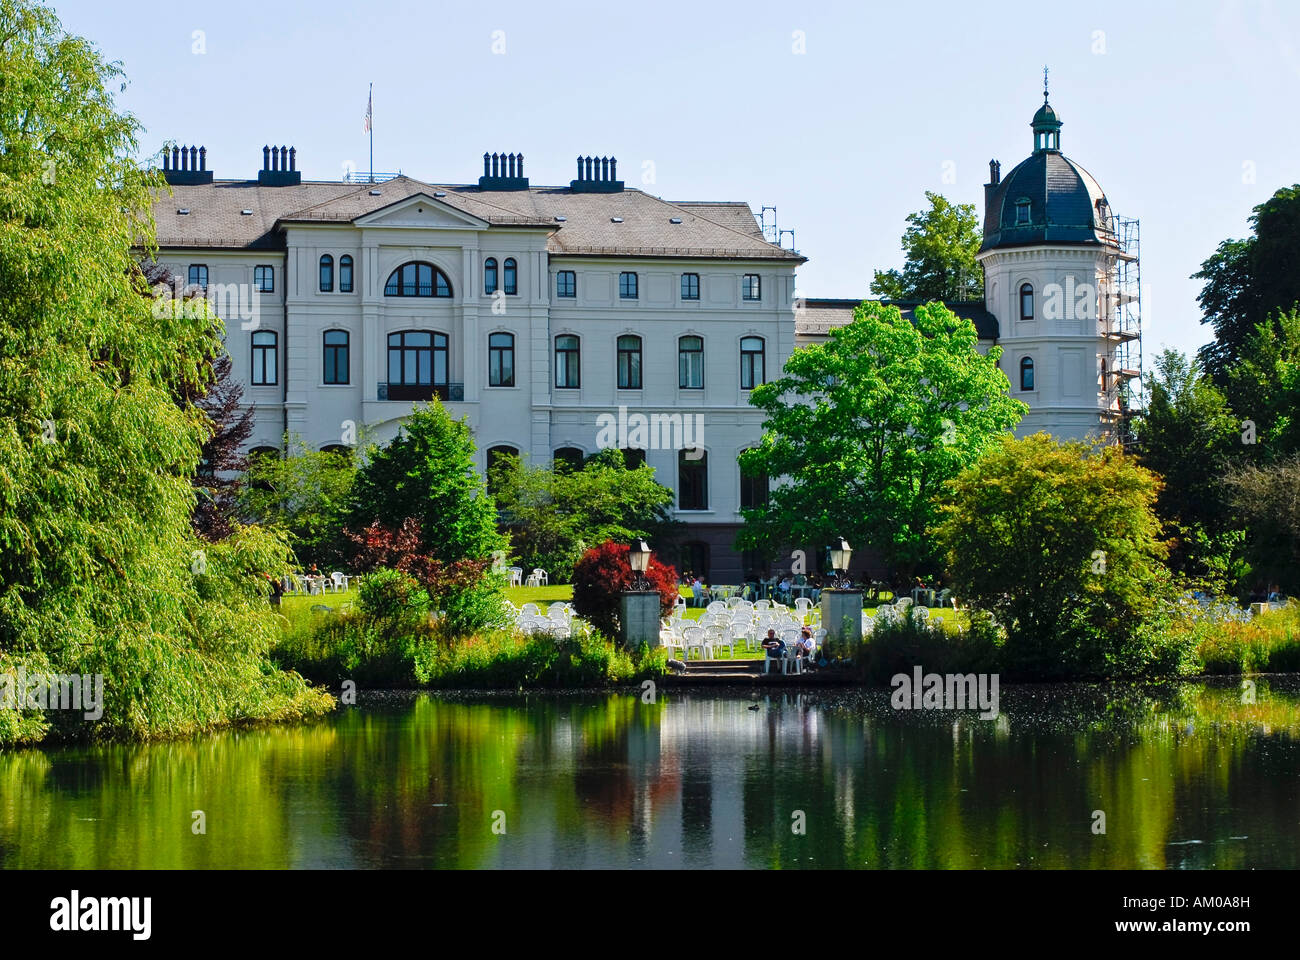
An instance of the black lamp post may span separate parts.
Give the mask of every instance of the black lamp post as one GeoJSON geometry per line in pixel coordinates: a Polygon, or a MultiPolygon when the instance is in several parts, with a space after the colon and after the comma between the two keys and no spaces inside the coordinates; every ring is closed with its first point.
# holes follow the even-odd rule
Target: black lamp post
{"type": "Polygon", "coordinates": [[[830,546],[831,564],[835,574],[833,589],[843,590],[852,588],[852,582],[848,575],[852,551],[851,547],[843,537],[837,537],[837,542],[830,546]]]}
{"type": "Polygon", "coordinates": [[[651,550],[643,539],[639,539],[629,546],[629,560],[633,576],[632,590],[648,591],[654,588],[645,575],[651,554],[651,550]]]}

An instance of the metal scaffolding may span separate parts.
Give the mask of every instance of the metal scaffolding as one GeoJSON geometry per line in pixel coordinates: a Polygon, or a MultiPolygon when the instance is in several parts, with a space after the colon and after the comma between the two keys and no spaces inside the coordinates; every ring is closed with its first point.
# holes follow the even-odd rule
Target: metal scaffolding
{"type": "Polygon", "coordinates": [[[1106,224],[1102,235],[1107,248],[1099,324],[1103,344],[1101,378],[1103,424],[1110,439],[1127,445],[1132,441],[1131,427],[1133,419],[1143,408],[1143,370],[1141,326],[1140,224],[1137,219],[1108,215],[1102,222],[1106,224]]]}

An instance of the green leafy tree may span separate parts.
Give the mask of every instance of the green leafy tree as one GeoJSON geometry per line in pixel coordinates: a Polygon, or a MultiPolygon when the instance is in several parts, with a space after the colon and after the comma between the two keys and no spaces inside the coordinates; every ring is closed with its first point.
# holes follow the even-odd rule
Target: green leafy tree
{"type": "Polygon", "coordinates": [[[1201,355],[1207,370],[1218,383],[1229,368],[1241,355],[1244,347],[1261,323],[1270,322],[1278,312],[1289,311],[1300,302],[1300,184],[1278,190],[1270,199],[1255,208],[1250,219],[1252,237],[1224,241],[1193,277],[1204,282],[1198,298],[1204,315],[1202,322],[1213,326],[1216,340],[1202,349],[1201,355]]]}
{"type": "Polygon", "coordinates": [[[1281,462],[1264,466],[1245,465],[1229,474],[1227,481],[1234,507],[1239,511],[1248,527],[1246,550],[1256,588],[1266,590],[1276,585],[1290,595],[1300,595],[1300,456],[1294,456],[1281,462]]]}
{"type": "Polygon", "coordinates": [[[437,399],[409,415],[397,437],[387,447],[369,449],[366,462],[356,475],[345,525],[356,532],[377,521],[395,530],[409,517],[420,522],[422,554],[447,562],[486,559],[505,547],[506,542],[496,531],[496,508],[474,466],[475,447],[467,422],[452,419],[437,399]]]}
{"type": "Polygon", "coordinates": [[[834,535],[844,535],[855,548],[873,547],[904,575],[933,557],[925,532],[936,516],[933,497],[1019,421],[1028,407],[1008,396],[1008,380],[998,367],[999,347],[980,355],[974,325],[936,302],[916,308],[913,323],[903,318],[898,308],[868,301],[857,308],[853,322],[831,333],[830,340],[795,351],[781,378],[754,389],[750,402],[766,414],[761,445],[740,455],[741,470],[747,475],[780,478],[765,504],[742,511],[746,522],[737,539],[741,548],[772,552],[781,545],[824,544],[834,535]]]}
{"type": "Polygon", "coordinates": [[[983,270],[976,258],[983,237],[974,204],[953,204],[941,195],[927,191],[928,210],[916,212],[907,217],[908,226],[902,238],[905,261],[903,270],[876,271],[870,289],[873,294],[896,301],[977,301],[983,298],[983,270]]]}
{"type": "Polygon", "coordinates": [[[1300,310],[1292,310],[1277,315],[1272,322],[1260,324],[1244,343],[1239,359],[1225,370],[1226,391],[1235,414],[1239,415],[1238,427],[1243,439],[1255,442],[1240,444],[1238,448],[1255,462],[1276,463],[1300,452],[1300,310]]]}
{"type": "Polygon", "coordinates": [[[1200,362],[1174,350],[1166,350],[1156,356],[1145,387],[1150,400],[1135,425],[1137,455],[1141,464],[1165,479],[1155,508],[1175,541],[1169,562],[1176,570],[1198,578],[1232,579],[1234,545],[1240,542],[1240,517],[1231,507],[1224,476],[1242,450],[1241,429],[1222,392],[1203,371],[1200,362]]]}
{"type": "Polygon", "coordinates": [[[343,559],[343,519],[357,470],[354,450],[308,451],[292,436],[286,446],[293,452],[286,456],[261,454],[251,456],[244,481],[240,488],[240,510],[247,520],[267,526],[283,529],[299,563],[305,565],[316,563],[322,567],[334,565],[343,559]]]}
{"type": "Polygon", "coordinates": [[[586,545],[611,540],[626,543],[637,536],[659,542],[675,527],[672,518],[673,491],[655,481],[655,471],[647,465],[626,469],[620,450],[608,450],[589,458],[578,471],[561,464],[554,468],[531,466],[514,457],[500,459],[493,483],[503,523],[510,532],[512,548],[525,568],[540,567],[547,570],[552,582],[568,582],[586,545]]]}
{"type": "Polygon", "coordinates": [[[138,264],[140,249],[153,246],[152,193],[162,181],[135,163],[137,123],[115,109],[112,93],[122,76],[84,39],[68,35],[50,9],[22,0],[0,0],[0,395],[0,673],[45,671],[103,677],[103,718],[88,723],[78,711],[0,711],[0,742],[41,737],[54,725],[67,735],[177,736],[238,720],[287,718],[329,710],[332,699],[273,667],[266,653],[278,631],[261,576],[283,570],[284,542],[262,532],[237,529],[219,544],[198,540],[191,529],[195,473],[210,422],[200,409],[174,398],[202,395],[209,358],[221,349],[222,326],[205,312],[157,310],[138,264]]]}
{"type": "Polygon", "coordinates": [[[1170,577],[1162,562],[1166,552],[1155,507],[1161,480],[1116,445],[1097,449],[1082,443],[1058,443],[1044,433],[1021,439],[1006,437],[953,482],[934,533],[959,597],[995,616],[1007,632],[1005,660],[1012,674],[1036,678],[1179,672],[1187,652],[1161,645],[1159,623],[1170,594],[1170,577]]]}

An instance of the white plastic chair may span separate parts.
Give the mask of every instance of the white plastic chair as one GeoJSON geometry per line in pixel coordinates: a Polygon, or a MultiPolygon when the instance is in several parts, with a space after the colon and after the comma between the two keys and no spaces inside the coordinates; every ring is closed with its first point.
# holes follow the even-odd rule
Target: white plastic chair
{"type": "Polygon", "coordinates": [[[691,651],[699,650],[700,659],[704,659],[707,652],[708,659],[712,659],[712,650],[707,638],[706,631],[702,628],[697,626],[684,629],[683,636],[687,658],[689,659],[691,651]]]}
{"type": "Polygon", "coordinates": [[[522,585],[523,579],[523,570],[519,567],[512,566],[506,569],[509,575],[509,585],[517,587],[522,585]]]}
{"type": "Polygon", "coordinates": [[[334,588],[336,592],[341,591],[346,592],[349,588],[349,577],[340,571],[336,571],[331,574],[331,578],[334,584],[334,588]]]}
{"type": "Polygon", "coordinates": [[[795,599],[794,604],[797,614],[801,619],[807,617],[810,611],[813,607],[812,601],[806,597],[800,597],[795,599]]]}
{"type": "Polygon", "coordinates": [[[539,606],[535,603],[529,602],[523,605],[520,612],[524,616],[538,616],[540,612],[539,606]]]}
{"type": "Polygon", "coordinates": [[[727,627],[722,625],[716,625],[706,629],[707,642],[716,655],[719,648],[726,647],[731,658],[735,658],[734,644],[727,627]]]}

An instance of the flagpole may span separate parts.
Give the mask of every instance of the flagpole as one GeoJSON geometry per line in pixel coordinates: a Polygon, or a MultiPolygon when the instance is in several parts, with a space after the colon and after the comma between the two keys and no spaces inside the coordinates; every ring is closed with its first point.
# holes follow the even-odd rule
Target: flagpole
{"type": "Polygon", "coordinates": [[[369,101],[368,99],[370,116],[369,131],[369,145],[370,161],[369,168],[370,172],[369,179],[370,183],[374,183],[373,143],[373,84],[371,81],[370,86],[369,101]]]}

